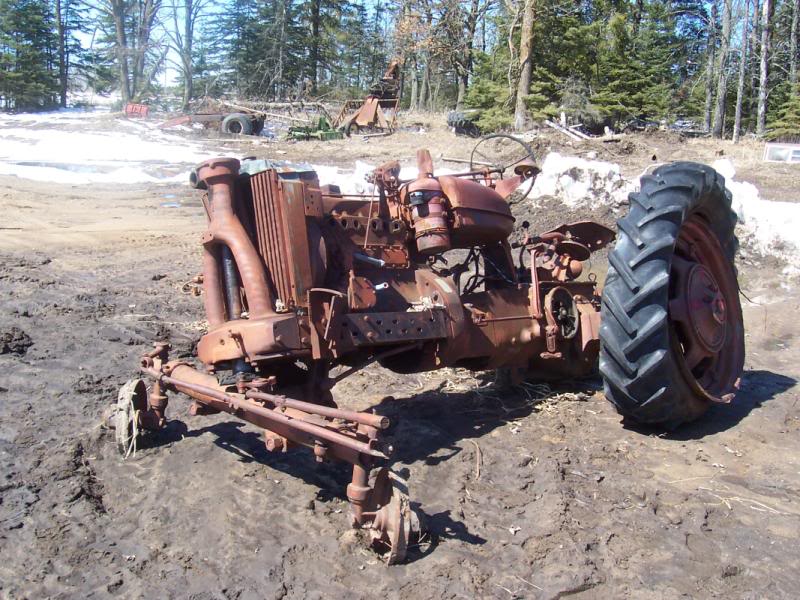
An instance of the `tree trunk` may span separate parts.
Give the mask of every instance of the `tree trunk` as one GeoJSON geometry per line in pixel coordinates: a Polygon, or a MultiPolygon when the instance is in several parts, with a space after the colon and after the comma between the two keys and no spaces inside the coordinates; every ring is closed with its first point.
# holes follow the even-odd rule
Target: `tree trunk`
{"type": "Polygon", "coordinates": [[[402,105],[405,88],[407,68],[407,65],[404,61],[400,66],[398,89],[397,95],[398,101],[398,109],[402,105]]]}
{"type": "Polygon", "coordinates": [[[129,69],[127,51],[127,43],[125,27],[125,0],[111,0],[112,12],[112,18],[114,23],[116,42],[115,53],[117,57],[117,69],[121,98],[124,105],[131,101],[131,91],[129,77],[129,69]]]}
{"type": "Polygon", "coordinates": [[[419,109],[418,100],[418,81],[417,64],[415,59],[411,69],[411,79],[410,102],[410,110],[415,111],[419,109]]]}
{"type": "Polygon", "coordinates": [[[733,133],[733,142],[737,144],[740,138],[741,130],[742,110],[748,59],[749,31],[748,33],[749,24],[750,0],[745,0],[744,9],[740,54],[738,78],[735,114],[733,133]]]}
{"type": "Polygon", "coordinates": [[[284,94],[284,70],[286,33],[286,5],[283,0],[280,0],[277,4],[279,12],[279,28],[278,51],[278,58],[276,70],[276,87],[275,94],[278,99],[282,98],[284,94]]]}
{"type": "Polygon", "coordinates": [[[749,86],[747,115],[749,123],[748,130],[753,132],[754,119],[757,109],[758,76],[760,56],[761,26],[761,0],[753,0],[753,5],[752,14],[753,24],[751,33],[750,52],[750,58],[748,66],[749,86]]]}
{"type": "Polygon", "coordinates": [[[724,122],[727,100],[728,68],[728,58],[732,26],[732,0],[723,0],[723,11],[722,36],[719,55],[717,65],[717,79],[716,102],[715,106],[712,133],[713,137],[718,138],[724,137],[724,122]]]}
{"type": "Polygon", "coordinates": [[[768,91],[769,69],[769,58],[771,46],[772,20],[774,5],[772,0],[764,0],[762,11],[762,33],[758,101],[757,124],[756,132],[759,137],[763,136],[766,132],[767,93],[768,91]]]}
{"type": "Polygon", "coordinates": [[[423,69],[419,99],[419,110],[428,110],[431,102],[432,92],[430,82],[430,64],[428,58],[423,69]]]}
{"type": "Polygon", "coordinates": [[[466,94],[468,82],[468,73],[457,73],[457,93],[456,110],[463,110],[464,106],[464,102],[466,94]]]}
{"type": "Polygon", "coordinates": [[[189,109],[189,105],[193,96],[193,66],[190,59],[189,63],[183,63],[184,76],[184,80],[182,104],[182,110],[186,113],[189,109]]]}
{"type": "Polygon", "coordinates": [[[311,9],[311,45],[310,54],[312,82],[312,93],[316,94],[317,90],[320,53],[320,22],[321,0],[312,0],[311,9]]]}
{"type": "Polygon", "coordinates": [[[195,9],[194,0],[184,0],[184,29],[181,52],[184,80],[184,84],[182,105],[184,111],[188,111],[189,104],[193,96],[193,38],[195,19],[195,9]]]}
{"type": "Polygon", "coordinates": [[[533,31],[535,22],[536,0],[525,0],[521,31],[519,61],[520,70],[516,93],[514,120],[514,129],[521,132],[527,127],[529,120],[525,99],[529,92],[532,75],[532,59],[533,31]]]}
{"type": "Polygon", "coordinates": [[[714,74],[714,68],[716,52],[716,34],[717,10],[717,4],[716,0],[711,0],[710,20],[708,25],[707,44],[706,83],[706,93],[704,113],[704,131],[710,132],[711,128],[711,124],[714,86],[715,81],[714,74]]]}
{"type": "Polygon", "coordinates": [[[470,6],[470,11],[467,18],[466,25],[466,41],[462,66],[457,68],[458,88],[458,93],[456,109],[462,110],[469,82],[469,77],[473,70],[474,54],[474,39],[476,34],[480,8],[479,0],[472,0],[470,6]]]}
{"type": "Polygon", "coordinates": [[[421,111],[425,110],[426,100],[427,95],[426,82],[426,78],[425,73],[426,67],[423,67],[422,71],[419,76],[420,77],[418,102],[417,109],[421,111]]]}
{"type": "Polygon", "coordinates": [[[55,0],[55,17],[57,30],[58,44],[59,80],[59,93],[60,91],[59,105],[64,109],[67,104],[67,90],[68,86],[67,73],[66,38],[65,16],[62,10],[62,0],[55,0]]]}
{"type": "Polygon", "coordinates": [[[134,49],[135,49],[134,69],[133,69],[131,85],[131,94],[133,98],[138,99],[143,91],[148,87],[150,81],[145,75],[146,57],[149,46],[152,29],[159,6],[160,0],[142,0],[140,3],[140,12],[136,32],[134,49]]]}
{"type": "Polygon", "coordinates": [[[792,89],[792,93],[794,93],[794,87],[797,83],[798,55],[798,28],[800,25],[800,0],[795,0],[794,2],[791,25],[790,40],[790,73],[789,78],[792,89]]]}
{"type": "Polygon", "coordinates": [[[480,49],[482,53],[486,53],[487,41],[487,35],[486,24],[487,18],[485,14],[484,17],[480,20],[481,28],[481,38],[480,49]]]}

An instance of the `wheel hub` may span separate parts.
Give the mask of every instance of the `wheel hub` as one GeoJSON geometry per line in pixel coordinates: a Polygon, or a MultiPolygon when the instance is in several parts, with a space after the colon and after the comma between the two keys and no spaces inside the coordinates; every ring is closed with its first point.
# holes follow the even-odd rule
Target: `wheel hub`
{"type": "Polygon", "coordinates": [[[671,285],[669,312],[684,363],[695,383],[711,401],[728,402],[736,391],[743,361],[743,329],[741,311],[738,301],[738,286],[734,270],[714,233],[706,221],[698,216],[693,216],[684,223],[679,233],[671,265],[671,285]]]}
{"type": "Polygon", "coordinates": [[[726,319],[726,304],[716,280],[710,270],[701,264],[695,264],[690,271],[686,293],[686,302],[688,309],[692,333],[696,339],[707,351],[715,353],[721,349],[725,339],[726,319]]]}

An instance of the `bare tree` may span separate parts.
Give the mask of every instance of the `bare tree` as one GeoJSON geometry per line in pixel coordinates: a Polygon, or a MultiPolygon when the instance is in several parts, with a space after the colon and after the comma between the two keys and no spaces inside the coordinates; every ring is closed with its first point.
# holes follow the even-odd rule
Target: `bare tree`
{"type": "Polygon", "coordinates": [[[759,83],[757,117],[757,124],[756,131],[757,135],[762,136],[766,133],[766,120],[769,72],[769,59],[771,47],[771,38],[773,25],[772,20],[774,9],[774,4],[772,0],[764,0],[762,8],[762,28],[761,49],[759,83]]]}
{"type": "Polygon", "coordinates": [[[750,39],[750,59],[748,62],[748,103],[747,114],[751,117],[756,113],[757,107],[758,74],[760,61],[761,23],[761,0],[753,0],[752,19],[752,25],[750,39]]]}
{"type": "Polygon", "coordinates": [[[127,13],[126,8],[126,4],[124,0],[108,0],[107,5],[101,5],[101,8],[106,8],[112,19],[114,25],[115,41],[114,49],[117,65],[118,82],[122,101],[124,104],[130,102],[132,95],[129,68],[129,63],[126,20],[127,13]]]}
{"type": "Polygon", "coordinates": [[[171,0],[169,7],[172,24],[172,28],[166,31],[179,57],[179,66],[183,80],[183,89],[182,108],[186,111],[193,96],[193,86],[194,68],[193,51],[195,31],[198,22],[209,4],[210,0],[171,0]]]}
{"type": "Polygon", "coordinates": [[[151,37],[161,6],[161,0],[101,0],[85,4],[91,8],[99,11],[109,18],[113,27],[113,48],[116,61],[119,87],[123,103],[138,99],[149,86],[156,70],[167,54],[163,48],[159,58],[147,68],[147,55],[153,48],[151,37]]]}
{"type": "Polygon", "coordinates": [[[457,93],[456,110],[462,109],[473,67],[474,55],[474,42],[477,30],[478,20],[484,17],[489,5],[488,1],[481,3],[481,0],[470,0],[468,13],[461,8],[460,3],[451,1],[446,14],[450,17],[447,30],[451,60],[457,76],[457,93]]]}
{"type": "Polygon", "coordinates": [[[732,142],[738,143],[741,132],[741,126],[744,92],[748,58],[749,37],[748,32],[749,27],[750,5],[750,0],[745,0],[743,11],[743,20],[740,53],[736,103],[732,142]]]}
{"type": "MultiPolygon", "coordinates": [[[[134,3],[135,33],[134,38],[135,42],[133,56],[132,88],[137,96],[148,87],[154,75],[154,68],[150,72],[146,72],[147,64],[146,58],[152,42],[151,37],[161,6],[161,0],[140,0],[134,3]]],[[[166,52],[162,51],[162,59],[166,52]]]]}
{"type": "Polygon", "coordinates": [[[711,0],[710,9],[710,17],[708,23],[707,32],[706,81],[706,92],[704,114],[704,131],[708,132],[711,130],[712,114],[715,81],[714,76],[714,70],[716,51],[717,15],[718,17],[717,0],[711,0]]]}
{"type": "Polygon", "coordinates": [[[395,24],[393,37],[395,52],[408,67],[407,75],[410,80],[410,110],[426,110],[433,95],[431,87],[431,66],[440,45],[434,32],[434,17],[432,3],[428,0],[403,0],[400,17],[395,24]]]}
{"type": "Polygon", "coordinates": [[[517,82],[514,119],[514,127],[516,131],[523,131],[528,124],[529,119],[525,99],[529,93],[532,75],[532,58],[533,34],[536,18],[537,0],[524,0],[522,12],[522,25],[520,33],[519,60],[519,77],[517,82]]]}
{"type": "Polygon", "coordinates": [[[790,40],[790,73],[789,78],[793,90],[797,82],[798,68],[798,28],[800,25],[800,0],[794,0],[791,25],[790,40]]]}
{"type": "Polygon", "coordinates": [[[732,27],[732,0],[723,0],[722,30],[720,48],[717,63],[716,102],[715,104],[712,131],[713,138],[722,138],[724,134],[724,122],[727,100],[728,70],[728,60],[732,27]]]}

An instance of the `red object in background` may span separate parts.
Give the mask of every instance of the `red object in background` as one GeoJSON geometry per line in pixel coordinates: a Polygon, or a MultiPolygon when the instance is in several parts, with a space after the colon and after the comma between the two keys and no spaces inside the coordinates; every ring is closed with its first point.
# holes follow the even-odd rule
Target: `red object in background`
{"type": "Polygon", "coordinates": [[[149,106],[143,104],[129,103],[125,105],[125,113],[126,117],[131,118],[147,118],[149,114],[149,106]]]}

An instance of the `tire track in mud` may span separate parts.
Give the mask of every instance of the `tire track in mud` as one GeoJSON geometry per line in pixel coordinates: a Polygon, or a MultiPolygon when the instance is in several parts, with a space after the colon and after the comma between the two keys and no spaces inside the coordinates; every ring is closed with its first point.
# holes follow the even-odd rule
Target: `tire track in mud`
{"type": "MultiPolygon", "coordinates": [[[[133,363],[128,362],[135,345],[154,334],[149,326],[137,329],[124,339],[119,335],[97,337],[98,330],[118,312],[116,298],[125,295],[125,291],[109,292],[101,278],[110,273],[57,273],[59,258],[5,255],[0,258],[0,284],[7,293],[3,293],[0,329],[10,320],[31,331],[33,344],[23,356],[3,356],[0,365],[5,374],[0,415],[3,423],[0,432],[4,453],[9,457],[0,471],[5,482],[1,508],[13,517],[3,523],[0,539],[0,566],[3,593],[15,597],[33,597],[53,594],[66,595],[75,590],[114,592],[120,588],[127,561],[114,549],[117,543],[106,536],[113,523],[106,511],[105,484],[96,473],[97,452],[106,443],[98,426],[102,412],[133,363]]],[[[127,275],[116,272],[116,280],[127,275]]]]}

